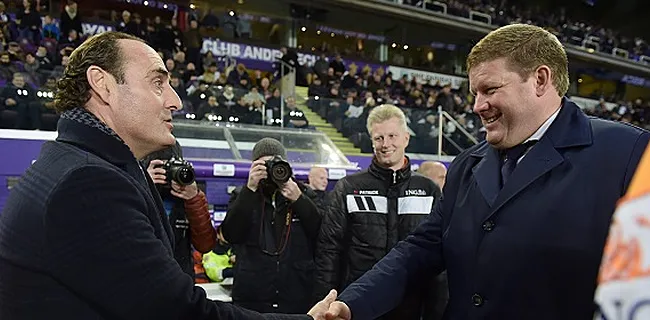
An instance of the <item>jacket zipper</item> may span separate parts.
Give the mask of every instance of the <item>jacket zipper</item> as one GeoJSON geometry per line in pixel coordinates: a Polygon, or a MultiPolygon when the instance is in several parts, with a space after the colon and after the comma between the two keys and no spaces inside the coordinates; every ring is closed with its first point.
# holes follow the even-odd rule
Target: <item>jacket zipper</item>
{"type": "Polygon", "coordinates": [[[397,173],[395,170],[393,173],[393,184],[396,184],[396,177],[397,173]]]}

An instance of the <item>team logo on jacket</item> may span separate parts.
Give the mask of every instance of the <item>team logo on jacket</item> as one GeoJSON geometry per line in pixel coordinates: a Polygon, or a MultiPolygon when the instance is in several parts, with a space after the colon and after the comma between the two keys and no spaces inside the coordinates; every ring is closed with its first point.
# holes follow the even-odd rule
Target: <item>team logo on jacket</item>
{"type": "Polygon", "coordinates": [[[379,191],[377,190],[356,190],[355,189],[354,194],[367,195],[379,195],[379,191]]]}
{"type": "Polygon", "coordinates": [[[412,190],[406,190],[405,193],[406,196],[426,196],[427,194],[424,190],[420,189],[416,189],[412,190]]]}

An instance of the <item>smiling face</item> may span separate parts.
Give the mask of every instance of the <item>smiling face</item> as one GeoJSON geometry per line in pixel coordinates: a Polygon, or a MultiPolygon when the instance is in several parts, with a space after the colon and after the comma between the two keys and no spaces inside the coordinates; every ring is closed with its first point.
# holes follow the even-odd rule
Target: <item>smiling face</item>
{"type": "Polygon", "coordinates": [[[544,113],[540,113],[536,103],[536,81],[534,77],[523,78],[517,73],[508,68],[506,59],[502,58],[480,64],[472,69],[469,75],[471,91],[476,95],[473,111],[479,115],[486,130],[486,139],[489,144],[499,149],[512,147],[522,142],[533,134],[544,121],[544,113]]]}
{"type": "Polygon", "coordinates": [[[175,144],[175,138],[172,134],[172,112],[181,108],[181,101],[169,83],[169,75],[161,58],[152,48],[141,42],[130,40],[119,40],[124,60],[124,84],[117,84],[113,79],[114,91],[109,95],[108,102],[110,110],[108,114],[112,124],[111,128],[123,139],[138,158],[142,157],[150,153],[175,144]]]}
{"type": "Polygon", "coordinates": [[[385,121],[375,123],[371,125],[371,135],[375,157],[377,161],[381,166],[395,170],[399,170],[402,166],[404,161],[405,150],[408,145],[410,137],[408,132],[405,129],[400,119],[395,116],[385,121]]]}

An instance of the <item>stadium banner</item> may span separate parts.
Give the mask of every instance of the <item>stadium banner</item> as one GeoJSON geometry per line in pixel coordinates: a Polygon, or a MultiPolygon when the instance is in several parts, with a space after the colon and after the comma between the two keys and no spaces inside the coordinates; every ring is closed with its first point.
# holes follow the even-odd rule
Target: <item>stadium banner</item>
{"type": "Polygon", "coordinates": [[[113,31],[115,30],[115,27],[110,25],[91,23],[82,23],[82,26],[83,34],[87,36],[99,34],[104,32],[113,31]]]}
{"type": "Polygon", "coordinates": [[[406,75],[408,80],[415,78],[418,83],[435,85],[436,84],[443,85],[447,84],[451,84],[452,89],[458,90],[466,81],[467,83],[467,78],[419,70],[401,67],[393,66],[389,66],[387,71],[393,73],[393,79],[398,79],[406,75]]]}
{"type": "Polygon", "coordinates": [[[650,319],[650,147],[645,152],[626,194],[620,201],[614,216],[608,240],[604,252],[595,298],[600,310],[594,319],[603,320],[611,320],[618,319],[633,320],[650,319]]]}
{"type": "MultiPolygon", "coordinates": [[[[220,39],[210,38],[204,38],[201,53],[203,54],[210,51],[217,57],[223,57],[227,56],[234,59],[239,63],[243,63],[247,69],[255,69],[265,71],[275,71],[274,63],[283,56],[279,48],[274,48],[263,46],[224,41],[220,39]]],[[[319,57],[318,54],[297,51],[298,59],[298,64],[309,67],[313,66],[319,57]]],[[[352,64],[356,65],[360,71],[367,66],[374,70],[381,67],[385,69],[383,65],[357,61],[343,60],[346,68],[352,64]]],[[[327,57],[328,60],[333,57],[327,57]]]]}

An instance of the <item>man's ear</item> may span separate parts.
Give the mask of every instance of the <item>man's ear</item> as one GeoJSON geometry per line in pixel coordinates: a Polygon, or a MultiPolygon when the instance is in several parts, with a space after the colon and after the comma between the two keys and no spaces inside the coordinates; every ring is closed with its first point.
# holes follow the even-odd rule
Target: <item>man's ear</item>
{"type": "Polygon", "coordinates": [[[113,84],[114,82],[111,75],[100,67],[93,65],[87,69],[86,74],[87,79],[92,91],[104,104],[108,104],[110,95],[113,88],[113,84]]]}
{"type": "Polygon", "coordinates": [[[537,68],[535,72],[536,88],[536,93],[538,96],[542,96],[549,90],[553,90],[552,79],[552,73],[549,67],[545,65],[542,65],[537,68]]]}

